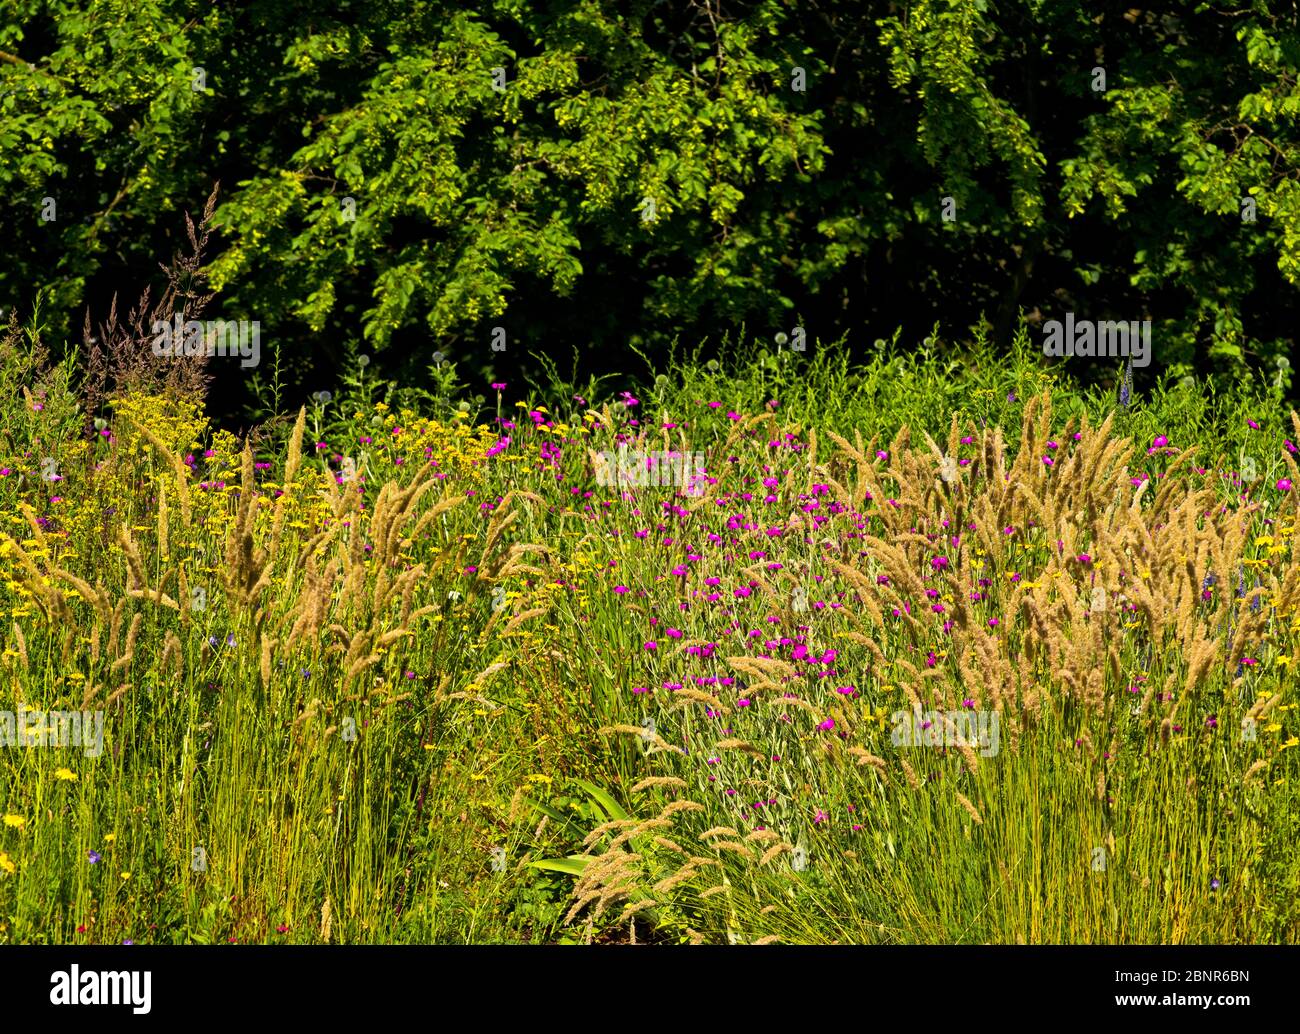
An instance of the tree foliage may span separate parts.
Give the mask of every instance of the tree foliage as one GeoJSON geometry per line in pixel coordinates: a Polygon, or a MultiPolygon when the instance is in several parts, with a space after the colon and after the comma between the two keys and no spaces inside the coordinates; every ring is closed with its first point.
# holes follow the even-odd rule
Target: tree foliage
{"type": "Polygon", "coordinates": [[[1157,11],[1108,2],[937,0],[897,3],[686,0],[495,1],[481,5],[376,2],[203,4],[186,0],[3,0],[0,4],[0,305],[23,307],[41,289],[66,333],[118,291],[137,290],[184,236],[184,212],[197,210],[219,180],[218,243],[209,271],[223,316],[259,320],[298,383],[319,387],[331,364],[362,348],[395,373],[417,377],[436,351],[489,373],[534,352],[579,353],[597,367],[624,368],[629,350],[746,330],[767,339],[800,324],[811,342],[923,333],[937,322],[950,339],[985,320],[1008,348],[1023,313],[1033,322],[1064,314],[1155,321],[1157,365],[1177,375],[1268,368],[1290,348],[1300,254],[1298,15],[1290,5],[1174,2],[1157,11]],[[504,329],[505,348],[493,351],[493,327],[504,329]]]}

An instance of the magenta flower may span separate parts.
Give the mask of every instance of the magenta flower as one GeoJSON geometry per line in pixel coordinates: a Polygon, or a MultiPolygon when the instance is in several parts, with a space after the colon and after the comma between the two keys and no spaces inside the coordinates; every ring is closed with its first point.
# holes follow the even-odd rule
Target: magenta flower
{"type": "Polygon", "coordinates": [[[1276,484],[1276,488],[1280,491],[1286,492],[1291,490],[1292,486],[1292,482],[1290,479],[1282,478],[1276,484]]]}
{"type": "Polygon", "coordinates": [[[818,729],[825,731],[829,731],[834,729],[835,723],[833,719],[829,718],[818,724],[818,729]]]}

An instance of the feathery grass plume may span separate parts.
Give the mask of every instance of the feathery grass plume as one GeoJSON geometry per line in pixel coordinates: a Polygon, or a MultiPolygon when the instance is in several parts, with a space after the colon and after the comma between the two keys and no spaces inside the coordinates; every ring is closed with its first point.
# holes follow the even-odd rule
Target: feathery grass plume
{"type": "Polygon", "coordinates": [[[720,841],[712,845],[716,851],[726,850],[739,854],[749,860],[753,860],[754,856],[753,851],[740,841],[720,841]]]}
{"type": "Polygon", "coordinates": [[[732,714],[734,710],[724,703],[708,694],[689,686],[684,686],[673,693],[674,706],[678,709],[684,709],[688,707],[689,703],[677,703],[681,701],[702,703],[724,715],[732,714]]]}
{"type": "Polygon", "coordinates": [[[607,845],[610,850],[622,847],[624,843],[653,829],[670,828],[673,824],[670,819],[654,818],[638,822],[635,826],[620,833],[607,845]]]}
{"type": "Polygon", "coordinates": [[[272,653],[277,641],[273,637],[263,637],[261,645],[259,672],[263,687],[268,688],[271,682],[272,668],[272,653]]]}
{"type": "Polygon", "coordinates": [[[506,637],[525,621],[548,613],[550,607],[544,606],[543,607],[533,608],[518,614],[510,620],[500,634],[502,638],[506,637]]]}
{"type": "Polygon", "coordinates": [[[765,760],[767,757],[766,753],[752,744],[742,740],[734,738],[729,738],[719,741],[716,746],[720,750],[739,750],[765,760]]]}
{"type": "Polygon", "coordinates": [[[133,662],[136,644],[142,622],[142,615],[137,612],[132,619],[121,656],[110,665],[110,672],[117,672],[125,669],[133,662]]]}
{"type": "Polygon", "coordinates": [[[771,676],[785,676],[792,677],[798,674],[798,669],[788,663],[775,658],[735,656],[728,656],[723,659],[730,667],[742,673],[770,680],[771,676]]]}
{"type": "Polygon", "coordinates": [[[701,867],[689,863],[678,871],[658,881],[651,887],[656,894],[664,894],[699,875],[701,867]]]}
{"type": "Polygon", "coordinates": [[[54,565],[51,569],[52,575],[65,581],[72,585],[82,599],[92,607],[99,621],[106,622],[111,618],[111,609],[109,605],[107,592],[100,590],[68,571],[54,565]]]}
{"type": "Polygon", "coordinates": [[[30,670],[30,663],[28,655],[26,640],[21,628],[15,620],[12,624],[16,649],[24,671],[30,670]]]}
{"type": "Polygon", "coordinates": [[[725,835],[738,838],[741,834],[733,828],[728,826],[715,826],[698,835],[700,840],[705,840],[712,837],[725,835]]]}
{"type": "Polygon", "coordinates": [[[367,657],[358,659],[348,667],[343,680],[343,689],[348,689],[354,680],[367,669],[382,660],[382,655],[375,653],[367,657]]]}
{"type": "Polygon", "coordinates": [[[597,825],[586,835],[581,843],[584,848],[589,848],[608,834],[618,832],[637,825],[640,820],[636,818],[620,818],[608,820],[597,825]]]}
{"type": "Polygon", "coordinates": [[[1212,668],[1217,657],[1218,645],[1217,638],[1205,637],[1203,626],[1199,626],[1196,635],[1187,651],[1188,664],[1187,673],[1182,689],[1182,697],[1190,697],[1199,685],[1208,671],[1212,668]]]}
{"type": "Polygon", "coordinates": [[[607,735],[615,733],[628,734],[640,736],[646,731],[641,727],[623,724],[618,724],[610,726],[605,726],[598,728],[597,735],[607,735]]]}
{"type": "Polygon", "coordinates": [[[758,864],[760,867],[764,867],[784,853],[792,851],[791,845],[784,843],[778,843],[767,849],[760,858],[758,864]]]}
{"type": "MultiPolygon", "coordinates": [[[[831,569],[843,577],[858,589],[858,599],[878,625],[884,625],[883,614],[875,598],[877,594],[876,586],[858,569],[849,565],[830,559],[829,564],[831,569]]],[[[867,639],[874,646],[874,641],[867,639]]]]}
{"type": "Polygon", "coordinates": [[[976,808],[966,797],[957,791],[956,796],[959,803],[967,812],[978,825],[983,825],[983,820],[976,808]]]}
{"type": "Polygon", "coordinates": [[[654,776],[644,778],[636,783],[629,790],[634,793],[655,787],[671,787],[686,788],[688,785],[685,780],[671,776],[654,776]]]}
{"type": "Polygon", "coordinates": [[[678,813],[686,811],[705,811],[705,806],[695,801],[683,800],[679,800],[670,803],[660,812],[657,818],[662,819],[669,818],[678,813]]]}
{"type": "Polygon", "coordinates": [[[859,766],[868,765],[875,768],[883,774],[887,774],[887,764],[884,759],[870,753],[863,748],[857,746],[848,748],[847,753],[856,758],[859,766]]]}
{"type": "Polygon", "coordinates": [[[1264,699],[1259,700],[1250,708],[1245,717],[1249,719],[1258,721],[1265,717],[1281,700],[1281,693],[1271,693],[1264,699]]]}
{"type": "Polygon", "coordinates": [[[1253,763],[1243,776],[1243,782],[1248,781],[1259,772],[1268,767],[1270,761],[1266,759],[1260,759],[1253,763]]]}
{"type": "Polygon", "coordinates": [[[164,648],[159,666],[160,673],[171,667],[174,678],[180,679],[183,674],[184,666],[183,644],[175,632],[169,631],[166,638],[164,648]]]}
{"type": "Polygon", "coordinates": [[[302,406],[290,434],[283,476],[283,483],[281,493],[275,501],[270,538],[269,554],[273,556],[278,555],[286,510],[296,486],[294,481],[302,462],[302,442],[305,431],[306,407],[302,406]]]}
{"type": "Polygon", "coordinates": [[[900,759],[900,764],[904,771],[907,782],[911,789],[919,791],[921,784],[915,772],[906,760],[900,759]]]}
{"type": "Polygon", "coordinates": [[[656,845],[675,852],[676,853],[685,856],[689,854],[686,850],[673,840],[660,836],[655,836],[652,841],[656,845]]]}

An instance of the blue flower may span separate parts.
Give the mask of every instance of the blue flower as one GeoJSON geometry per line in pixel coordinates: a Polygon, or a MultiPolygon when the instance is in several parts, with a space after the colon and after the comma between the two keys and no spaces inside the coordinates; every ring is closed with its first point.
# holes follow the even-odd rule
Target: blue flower
{"type": "Polygon", "coordinates": [[[1130,405],[1133,382],[1133,366],[1131,356],[1127,363],[1119,388],[1119,405],[1126,408],[1130,405]]]}

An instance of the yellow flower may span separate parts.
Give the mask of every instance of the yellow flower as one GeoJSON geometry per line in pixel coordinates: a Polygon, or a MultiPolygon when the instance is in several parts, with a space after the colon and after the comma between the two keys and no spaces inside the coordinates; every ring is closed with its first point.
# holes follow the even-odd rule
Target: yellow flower
{"type": "Polygon", "coordinates": [[[66,781],[77,781],[78,776],[69,769],[64,767],[57,770],[55,774],[55,779],[66,781]]]}
{"type": "Polygon", "coordinates": [[[124,880],[129,880],[132,875],[130,871],[121,871],[121,878],[124,880]]]}
{"type": "Polygon", "coordinates": [[[13,828],[17,828],[21,829],[25,824],[25,818],[19,815],[13,814],[6,814],[3,819],[4,825],[13,828]]]}
{"type": "Polygon", "coordinates": [[[112,843],[116,838],[116,833],[110,833],[105,835],[104,839],[106,843],[112,843]]]}
{"type": "Polygon", "coordinates": [[[4,852],[0,852],[0,869],[12,875],[16,872],[16,866],[8,854],[4,852]]]}

